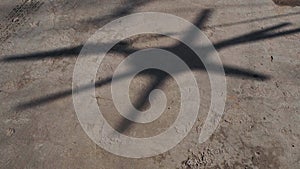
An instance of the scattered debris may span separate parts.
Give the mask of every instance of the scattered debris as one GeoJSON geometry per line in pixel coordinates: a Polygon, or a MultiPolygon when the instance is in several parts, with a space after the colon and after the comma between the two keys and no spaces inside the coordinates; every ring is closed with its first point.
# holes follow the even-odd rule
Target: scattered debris
{"type": "Polygon", "coordinates": [[[208,168],[213,166],[214,162],[214,158],[219,155],[221,154],[222,150],[217,149],[213,150],[209,148],[206,148],[205,150],[197,152],[193,152],[192,150],[189,150],[190,155],[189,156],[186,160],[181,163],[181,168],[184,169],[199,168],[203,168],[207,167],[208,168]]]}
{"type": "Polygon", "coordinates": [[[199,161],[196,159],[189,158],[182,164],[189,168],[193,168],[198,167],[200,166],[199,161]]]}

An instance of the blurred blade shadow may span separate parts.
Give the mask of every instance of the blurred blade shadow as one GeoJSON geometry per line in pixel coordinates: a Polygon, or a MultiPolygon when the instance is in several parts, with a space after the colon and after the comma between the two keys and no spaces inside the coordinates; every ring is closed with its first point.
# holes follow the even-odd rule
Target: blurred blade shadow
{"type": "Polygon", "coordinates": [[[226,23],[214,25],[206,26],[205,25],[204,29],[214,28],[221,27],[226,27],[238,25],[249,23],[261,21],[272,19],[281,18],[290,16],[299,15],[300,13],[300,12],[292,12],[294,13],[290,13],[278,15],[265,17],[259,18],[251,19],[235,22],[226,23]]]}
{"type": "MultiPolygon", "coordinates": [[[[271,27],[256,31],[251,32],[246,34],[223,40],[214,44],[214,45],[217,50],[221,50],[228,47],[246,43],[256,42],[256,41],[288,35],[298,33],[300,32],[300,28],[285,31],[277,32],[272,32],[289,25],[289,23],[282,23],[271,27]]],[[[23,55],[18,55],[6,57],[1,60],[7,62],[26,60],[34,60],[44,58],[49,58],[65,56],[71,56],[79,54],[80,51],[83,45],[79,45],[72,48],[64,48],[46,52],[40,52],[31,54],[23,55]]],[[[19,104],[15,109],[21,110],[48,103],[58,99],[66,97],[72,95],[72,89],[70,89],[44,96],[19,104]]],[[[238,77],[248,78],[258,80],[268,80],[270,76],[257,72],[246,69],[241,68],[232,66],[224,65],[224,69],[227,75],[238,77]]],[[[191,51],[186,53],[181,53],[181,59],[185,61],[189,65],[192,70],[201,70],[206,71],[202,63],[201,65],[201,60],[195,60],[194,54],[191,51]]],[[[137,104],[138,108],[143,106],[147,100],[149,93],[163,83],[166,77],[161,75],[162,76],[157,76],[155,80],[149,85],[148,90],[143,93],[140,98],[141,102],[137,104]]],[[[211,10],[204,10],[197,18],[197,19],[194,23],[197,27],[203,28],[206,21],[211,14],[211,10]]],[[[82,92],[89,89],[95,85],[95,87],[100,87],[111,82],[112,77],[98,81],[94,84],[89,84],[79,87],[78,91],[82,92]]],[[[180,54],[181,49],[185,49],[184,45],[179,43],[169,47],[163,48],[172,52],[180,54]]],[[[120,122],[120,126],[124,127],[118,127],[118,130],[123,132],[132,124],[126,119],[120,122]]],[[[136,49],[130,48],[128,44],[118,46],[124,50],[121,53],[129,54],[138,50],[136,49]]],[[[121,76],[115,78],[118,79],[126,77],[129,73],[125,73],[121,76]]],[[[194,38],[191,34],[187,34],[184,38],[194,38]]],[[[114,52],[120,52],[118,47],[114,52]]],[[[86,44],[89,45],[96,45],[94,44],[86,44]]]]}

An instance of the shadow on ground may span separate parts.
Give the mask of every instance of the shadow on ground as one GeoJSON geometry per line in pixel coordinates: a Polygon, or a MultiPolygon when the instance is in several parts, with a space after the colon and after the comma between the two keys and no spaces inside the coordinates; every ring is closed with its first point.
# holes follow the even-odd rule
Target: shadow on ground
{"type": "MultiPolygon", "coordinates": [[[[262,40],[274,38],[286,35],[294,34],[300,32],[300,28],[288,30],[280,31],[281,28],[284,28],[290,25],[290,23],[280,23],[269,27],[226,39],[213,44],[216,50],[220,50],[237,45],[256,42],[262,40]]],[[[6,56],[2,57],[1,62],[9,62],[32,61],[43,59],[49,59],[59,57],[76,57],[80,52],[84,44],[72,47],[56,49],[48,51],[25,54],[6,56]]],[[[189,66],[191,70],[206,71],[201,61],[194,52],[190,50],[187,46],[179,42],[177,44],[167,47],[161,47],[161,49],[167,50],[177,55],[189,66]]],[[[152,90],[159,87],[169,76],[165,73],[154,70],[150,70],[145,72],[154,76],[151,83],[149,83],[146,91],[142,93],[139,99],[139,102],[134,104],[138,110],[140,109],[145,105],[152,90]]],[[[15,109],[20,110],[27,109],[32,107],[46,104],[55,100],[63,98],[72,95],[72,89],[66,90],[50,94],[28,101],[21,103],[15,109]]],[[[262,81],[270,79],[270,76],[262,73],[247,69],[227,65],[223,65],[225,72],[227,76],[233,76],[241,78],[245,78],[262,81]]],[[[127,8],[121,8],[115,11],[115,15],[107,16],[102,18],[85,21],[95,24],[104,20],[110,21],[111,20],[131,13],[132,10],[139,5],[146,4],[147,1],[141,1],[134,6],[127,8]]],[[[113,47],[112,52],[122,53],[128,56],[129,55],[141,49],[131,48],[129,44],[123,42],[117,44],[113,47]]],[[[211,16],[212,10],[208,9],[201,12],[195,21],[193,22],[198,28],[203,29],[207,20],[211,16]]],[[[77,91],[82,92],[93,87],[93,86],[100,87],[111,82],[113,77],[108,77],[108,78],[98,81],[94,84],[88,84],[79,87],[77,91]]],[[[119,124],[121,124],[117,127],[117,131],[124,132],[133,122],[124,118],[119,124]]],[[[298,13],[290,13],[292,14],[280,15],[271,17],[256,19],[261,20],[300,14],[298,13]]],[[[233,25],[257,21],[255,20],[240,21],[242,22],[224,24],[223,26],[231,26],[233,25]]],[[[130,73],[124,72],[125,73],[115,78],[119,79],[127,77],[130,73]]],[[[184,38],[191,40],[194,38],[191,34],[187,32],[184,38]]],[[[92,47],[96,47],[104,44],[85,44],[92,47]]],[[[223,25],[214,25],[218,27],[223,25]]],[[[202,46],[198,48],[206,48],[202,46]]]]}

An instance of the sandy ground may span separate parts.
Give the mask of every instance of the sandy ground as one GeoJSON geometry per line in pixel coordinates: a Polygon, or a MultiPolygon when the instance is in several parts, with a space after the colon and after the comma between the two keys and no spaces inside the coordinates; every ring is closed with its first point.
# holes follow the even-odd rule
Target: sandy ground
{"type": "MultiPolygon", "coordinates": [[[[0,0],[1,27],[0,88],[0,168],[50,168],[99,168],[103,169],[114,168],[226,168],[296,169],[300,167],[300,39],[300,7],[278,6],[271,0],[181,0],[151,1],[119,0],[115,1],[103,0],[42,0],[20,1],[0,0]],[[227,88],[227,97],[225,111],[219,126],[209,140],[202,144],[198,144],[198,137],[210,104],[210,86],[206,71],[197,68],[198,62],[190,59],[190,63],[198,83],[201,96],[201,101],[198,119],[188,136],[170,151],[157,156],[140,159],[133,159],[116,156],[97,146],[84,132],[77,119],[72,100],[72,78],[75,62],[82,46],[95,31],[108,22],[122,16],[132,13],[146,11],[163,12],[173,14],[196,24],[214,44],[222,60],[226,72],[227,88]],[[203,17],[203,11],[206,11],[205,22],[197,23],[199,17],[203,17]]],[[[105,117],[113,127],[127,135],[135,137],[155,136],[169,127],[176,118],[180,106],[178,88],[172,77],[155,86],[164,90],[168,99],[168,107],[159,119],[149,124],[134,124],[119,115],[112,102],[109,83],[96,89],[98,103],[104,113],[105,117]]],[[[97,76],[99,80],[111,76],[116,67],[128,53],[122,51],[129,49],[137,50],[150,47],[168,48],[184,58],[192,53],[179,51],[185,47],[179,45],[175,48],[177,42],[169,38],[152,35],[139,35],[126,40],[107,56],[97,76]]],[[[144,96],[145,91],[153,85],[162,72],[154,72],[138,76],[132,82],[130,94],[133,104],[138,103],[144,96]]],[[[140,109],[145,109],[148,103],[145,103],[140,109]]]]}

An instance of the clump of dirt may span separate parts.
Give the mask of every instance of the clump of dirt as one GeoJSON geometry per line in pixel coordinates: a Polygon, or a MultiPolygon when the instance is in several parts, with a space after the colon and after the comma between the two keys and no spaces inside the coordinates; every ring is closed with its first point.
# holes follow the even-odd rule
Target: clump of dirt
{"type": "Polygon", "coordinates": [[[181,169],[207,168],[210,168],[216,165],[214,160],[224,153],[222,149],[215,149],[205,148],[204,150],[197,152],[189,152],[191,153],[187,159],[181,163],[181,169]]]}
{"type": "Polygon", "coordinates": [[[300,0],[273,0],[274,3],[278,5],[285,6],[300,6],[300,0]]]}

